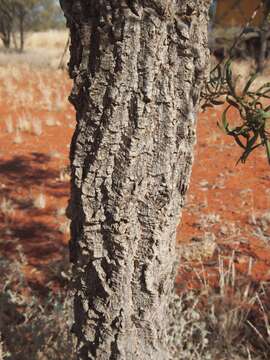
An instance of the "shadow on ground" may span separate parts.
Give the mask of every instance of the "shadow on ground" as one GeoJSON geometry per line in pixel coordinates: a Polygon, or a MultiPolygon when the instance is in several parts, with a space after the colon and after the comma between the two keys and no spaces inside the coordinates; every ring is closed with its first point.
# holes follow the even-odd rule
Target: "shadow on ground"
{"type": "Polygon", "coordinates": [[[65,203],[69,193],[69,181],[59,181],[59,171],[57,171],[50,165],[51,157],[42,153],[32,153],[28,156],[23,156],[17,155],[10,159],[6,160],[0,160],[0,172],[1,176],[0,185],[0,246],[1,254],[11,259],[17,256],[19,250],[26,257],[28,264],[37,268],[46,268],[46,264],[59,260],[67,248],[66,244],[68,235],[59,230],[59,225],[61,221],[66,221],[65,216],[62,214],[60,218],[56,216],[56,207],[61,203],[65,203]],[[45,206],[38,208],[35,203],[35,198],[41,193],[47,198],[45,206]]]}

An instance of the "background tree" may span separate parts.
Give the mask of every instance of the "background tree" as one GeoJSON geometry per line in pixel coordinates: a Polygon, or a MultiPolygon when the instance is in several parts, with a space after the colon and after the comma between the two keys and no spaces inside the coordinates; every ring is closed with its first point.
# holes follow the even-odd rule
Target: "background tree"
{"type": "Polygon", "coordinates": [[[15,1],[14,2],[14,14],[18,22],[18,26],[19,36],[20,40],[19,51],[22,52],[24,48],[25,36],[25,23],[28,12],[30,12],[34,4],[34,0],[26,0],[28,1],[21,0],[17,0],[15,1]]]}
{"type": "Polygon", "coordinates": [[[259,55],[257,63],[257,70],[258,72],[262,72],[264,68],[266,59],[270,55],[268,54],[269,50],[269,41],[270,19],[270,0],[265,0],[264,2],[264,6],[263,10],[264,18],[262,25],[260,29],[260,48],[259,55]]]}
{"type": "Polygon", "coordinates": [[[205,71],[208,60],[207,37],[207,23],[209,0],[149,0],[142,1],[60,0],[71,34],[71,55],[69,71],[74,84],[70,99],[77,111],[77,125],[72,141],[70,154],[72,174],[71,201],[67,214],[72,218],[70,251],[73,264],[73,275],[75,322],[73,328],[78,340],[78,359],[169,359],[168,332],[170,319],[169,305],[172,301],[177,257],[175,247],[176,228],[190,178],[195,138],[196,113],[201,87],[205,80],[205,71]]]}
{"type": "Polygon", "coordinates": [[[0,0],[0,35],[5,47],[9,48],[12,34],[15,41],[15,48],[22,52],[24,48],[25,38],[25,32],[28,31],[46,30],[54,28],[60,28],[64,26],[64,18],[55,0],[0,0]],[[19,33],[19,47],[17,44],[15,33],[19,33]]]}
{"type": "Polygon", "coordinates": [[[19,51],[23,52],[24,46],[24,41],[25,25],[27,20],[27,16],[28,16],[35,5],[36,0],[0,0],[0,15],[5,14],[5,17],[2,18],[10,21],[8,26],[9,32],[9,44],[7,47],[9,47],[10,43],[11,30],[12,31],[18,30],[20,40],[19,51]]]}
{"type": "Polygon", "coordinates": [[[10,47],[12,29],[13,19],[14,18],[13,13],[13,7],[11,2],[9,1],[0,0],[0,37],[5,47],[8,48],[10,47]]]}
{"type": "Polygon", "coordinates": [[[57,1],[55,0],[37,0],[36,5],[32,10],[28,28],[34,31],[53,29],[60,29],[65,27],[65,20],[62,12],[57,1]]]}

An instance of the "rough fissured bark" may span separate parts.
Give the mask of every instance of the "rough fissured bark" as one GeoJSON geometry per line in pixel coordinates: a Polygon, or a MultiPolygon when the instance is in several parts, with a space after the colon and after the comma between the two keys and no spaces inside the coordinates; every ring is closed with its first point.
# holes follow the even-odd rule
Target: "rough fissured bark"
{"type": "Polygon", "coordinates": [[[195,118],[200,89],[204,80],[205,69],[208,58],[207,43],[207,13],[209,2],[204,0],[147,0],[141,1],[61,0],[71,34],[71,57],[69,66],[70,76],[75,80],[70,99],[77,111],[77,125],[72,141],[70,154],[72,174],[72,184],[69,214],[72,220],[70,249],[73,271],[75,322],[73,329],[78,339],[78,359],[165,360],[170,358],[167,335],[169,316],[169,305],[173,291],[176,259],[175,242],[176,227],[190,178],[195,138],[195,118]]]}

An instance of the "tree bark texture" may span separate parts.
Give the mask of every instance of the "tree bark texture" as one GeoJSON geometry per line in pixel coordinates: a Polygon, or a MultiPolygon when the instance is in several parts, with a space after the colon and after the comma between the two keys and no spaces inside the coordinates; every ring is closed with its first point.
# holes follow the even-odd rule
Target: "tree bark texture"
{"type": "Polygon", "coordinates": [[[72,141],[70,155],[72,175],[71,198],[68,213],[72,220],[70,250],[73,272],[75,322],[73,328],[78,340],[78,359],[164,360],[171,358],[168,346],[169,303],[173,292],[176,264],[175,237],[177,224],[190,178],[195,138],[195,120],[200,90],[205,78],[205,70],[208,59],[207,40],[207,17],[209,1],[205,0],[147,0],[139,1],[109,0],[60,0],[71,32],[71,54],[69,70],[74,83],[70,98],[77,111],[77,125],[72,141]]]}

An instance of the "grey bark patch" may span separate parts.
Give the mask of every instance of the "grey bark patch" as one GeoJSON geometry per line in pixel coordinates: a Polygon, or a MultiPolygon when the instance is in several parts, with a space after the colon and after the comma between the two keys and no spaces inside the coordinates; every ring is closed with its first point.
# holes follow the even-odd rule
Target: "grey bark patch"
{"type": "Polygon", "coordinates": [[[77,126],[72,141],[70,156],[72,175],[70,216],[72,220],[71,257],[73,264],[73,277],[75,322],[74,331],[78,340],[78,359],[97,359],[158,360],[171,359],[168,344],[169,304],[172,297],[176,263],[175,239],[176,227],[184,200],[190,177],[195,139],[195,123],[197,104],[208,58],[207,43],[207,2],[198,0],[153,1],[70,1],[74,4],[79,2],[80,6],[68,6],[69,1],[62,0],[71,32],[71,49],[70,74],[75,79],[71,99],[77,110],[77,126]]]}

